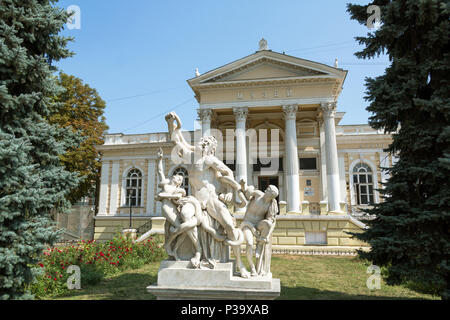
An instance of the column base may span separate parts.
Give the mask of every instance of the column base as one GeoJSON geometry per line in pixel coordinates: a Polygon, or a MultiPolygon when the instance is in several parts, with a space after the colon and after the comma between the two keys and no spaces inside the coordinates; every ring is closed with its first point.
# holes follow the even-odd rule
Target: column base
{"type": "Polygon", "coordinates": [[[302,204],[302,210],[301,214],[306,215],[310,215],[309,205],[309,201],[303,201],[302,204]]]}
{"type": "Polygon", "coordinates": [[[328,201],[326,200],[322,200],[324,201],[320,201],[320,215],[327,215],[328,211],[328,201]]]}
{"type": "Polygon", "coordinates": [[[287,213],[287,207],[286,209],[287,203],[284,201],[280,201],[279,204],[279,212],[280,210],[279,214],[282,215],[286,215],[287,213]]]}

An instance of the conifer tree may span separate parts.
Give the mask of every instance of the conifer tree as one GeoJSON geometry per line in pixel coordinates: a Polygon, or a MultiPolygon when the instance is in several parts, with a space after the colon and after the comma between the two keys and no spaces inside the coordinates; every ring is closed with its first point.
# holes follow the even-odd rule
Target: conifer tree
{"type": "Polygon", "coordinates": [[[70,39],[58,35],[68,17],[64,10],[55,6],[55,1],[43,0],[2,0],[0,7],[0,299],[23,299],[32,297],[25,291],[26,287],[33,279],[32,268],[45,246],[53,243],[59,235],[50,220],[50,209],[66,210],[70,204],[66,199],[66,194],[78,184],[77,174],[66,171],[58,156],[79,143],[80,138],[70,130],[51,125],[44,119],[52,112],[57,112],[58,104],[54,103],[54,97],[62,91],[56,82],[54,62],[70,56],[71,52],[65,47],[70,39]]]}
{"type": "MultiPolygon", "coordinates": [[[[382,76],[366,79],[366,100],[371,103],[366,109],[372,113],[368,123],[373,127],[392,134],[393,140],[387,151],[399,160],[388,170],[390,177],[381,190],[383,201],[367,212],[377,217],[369,223],[369,229],[356,237],[370,244],[371,251],[360,255],[386,270],[386,280],[388,284],[406,284],[419,291],[440,295],[444,300],[449,298],[449,263],[450,243],[449,239],[450,193],[450,57],[449,49],[450,19],[450,4],[448,0],[377,0],[368,4],[380,7],[381,27],[369,31],[367,36],[355,38],[366,47],[355,55],[359,58],[370,59],[384,53],[388,55],[391,63],[382,76]]],[[[347,9],[353,19],[365,25],[372,12],[367,12],[368,6],[348,4],[347,9]]]]}

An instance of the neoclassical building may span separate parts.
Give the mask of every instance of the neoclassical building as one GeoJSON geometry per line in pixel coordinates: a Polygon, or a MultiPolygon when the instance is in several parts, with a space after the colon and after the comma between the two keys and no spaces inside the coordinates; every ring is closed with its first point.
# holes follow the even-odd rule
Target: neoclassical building
{"type": "MultiPolygon", "coordinates": [[[[347,74],[346,70],[268,50],[266,41],[262,40],[258,51],[243,58],[202,74],[187,81],[198,102],[199,129],[185,133],[187,139],[193,143],[203,135],[214,135],[219,142],[217,154],[233,171],[237,181],[243,179],[262,190],[270,183],[279,187],[279,214],[273,238],[274,250],[280,252],[310,250],[351,250],[365,245],[347,235],[347,231],[360,231],[366,225],[355,217],[359,209],[380,201],[379,189],[388,176],[380,167],[390,167],[395,159],[383,151],[391,142],[391,137],[375,130],[366,124],[339,125],[345,113],[338,111],[340,93],[347,74]]],[[[185,176],[184,187],[189,194],[189,184],[185,164],[172,162],[170,156],[173,147],[166,132],[142,134],[108,134],[103,145],[97,147],[103,155],[99,204],[95,222],[95,239],[110,239],[116,231],[129,226],[131,209],[133,227],[139,227],[151,220],[155,233],[162,231],[163,220],[159,203],[154,200],[157,189],[157,152],[160,147],[165,151],[164,165],[166,177],[178,174],[185,176]]],[[[231,208],[238,224],[244,212],[231,208]]]]}

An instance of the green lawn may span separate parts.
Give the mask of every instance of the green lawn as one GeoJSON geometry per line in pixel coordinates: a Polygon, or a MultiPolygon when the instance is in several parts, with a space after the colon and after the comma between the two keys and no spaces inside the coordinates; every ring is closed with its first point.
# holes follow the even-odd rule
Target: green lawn
{"type": "MultiPolygon", "coordinates": [[[[369,290],[366,286],[366,280],[370,275],[366,273],[367,266],[355,257],[313,256],[299,256],[277,255],[273,257],[271,269],[275,278],[281,278],[281,295],[279,299],[437,299],[437,297],[417,293],[401,286],[388,286],[381,282],[381,290],[369,290]]],[[[145,290],[146,286],[156,283],[159,261],[147,265],[139,269],[127,271],[105,280],[98,285],[71,292],[68,296],[57,297],[53,299],[88,300],[105,300],[109,299],[122,300],[132,299],[137,300],[150,300],[156,298],[145,290]]]]}

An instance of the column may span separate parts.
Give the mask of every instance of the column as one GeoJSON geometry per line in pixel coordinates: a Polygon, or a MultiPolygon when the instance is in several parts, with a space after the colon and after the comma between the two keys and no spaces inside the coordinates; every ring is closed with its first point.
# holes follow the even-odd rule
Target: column
{"type": "Polygon", "coordinates": [[[109,161],[102,161],[101,173],[100,186],[99,202],[98,215],[105,215],[107,214],[106,210],[108,194],[109,180],[109,169],[110,165],[109,161]]]}
{"type": "Polygon", "coordinates": [[[325,139],[325,135],[323,119],[322,117],[318,117],[317,120],[319,125],[320,143],[320,190],[321,194],[320,201],[320,214],[326,214],[328,210],[327,182],[326,165],[326,158],[325,139]]]}
{"type": "MultiPolygon", "coordinates": [[[[248,113],[248,108],[241,107],[239,108],[233,108],[233,112],[235,116],[236,124],[236,159],[235,163],[236,167],[236,180],[238,183],[241,179],[245,179],[248,183],[247,178],[247,159],[246,136],[246,121],[248,113]]],[[[235,211],[240,212],[245,211],[245,208],[239,208],[235,211]]]]}
{"type": "Polygon", "coordinates": [[[334,212],[340,212],[340,190],[339,171],[335,124],[336,102],[329,102],[325,103],[321,103],[321,109],[324,121],[325,137],[326,166],[327,172],[328,201],[329,207],[329,211],[334,212]]]}
{"type": "Polygon", "coordinates": [[[154,209],[154,205],[155,199],[154,201],[155,193],[155,175],[156,169],[155,160],[153,159],[148,159],[148,164],[147,185],[147,193],[146,210],[146,214],[149,215],[155,215],[154,209]]]}
{"type": "Polygon", "coordinates": [[[212,109],[199,109],[197,110],[199,118],[201,122],[202,130],[202,136],[210,135],[209,134],[209,132],[211,128],[212,109]]]}
{"type": "Polygon", "coordinates": [[[119,184],[119,174],[120,162],[118,161],[113,161],[112,164],[112,170],[111,185],[110,206],[109,205],[110,210],[110,214],[115,215],[119,206],[118,198],[119,184]]]}
{"type": "Polygon", "coordinates": [[[287,212],[300,212],[300,200],[299,177],[299,164],[297,140],[296,119],[296,113],[298,109],[298,105],[288,105],[283,107],[285,122],[285,147],[286,167],[285,169],[287,193],[287,212]]]}

